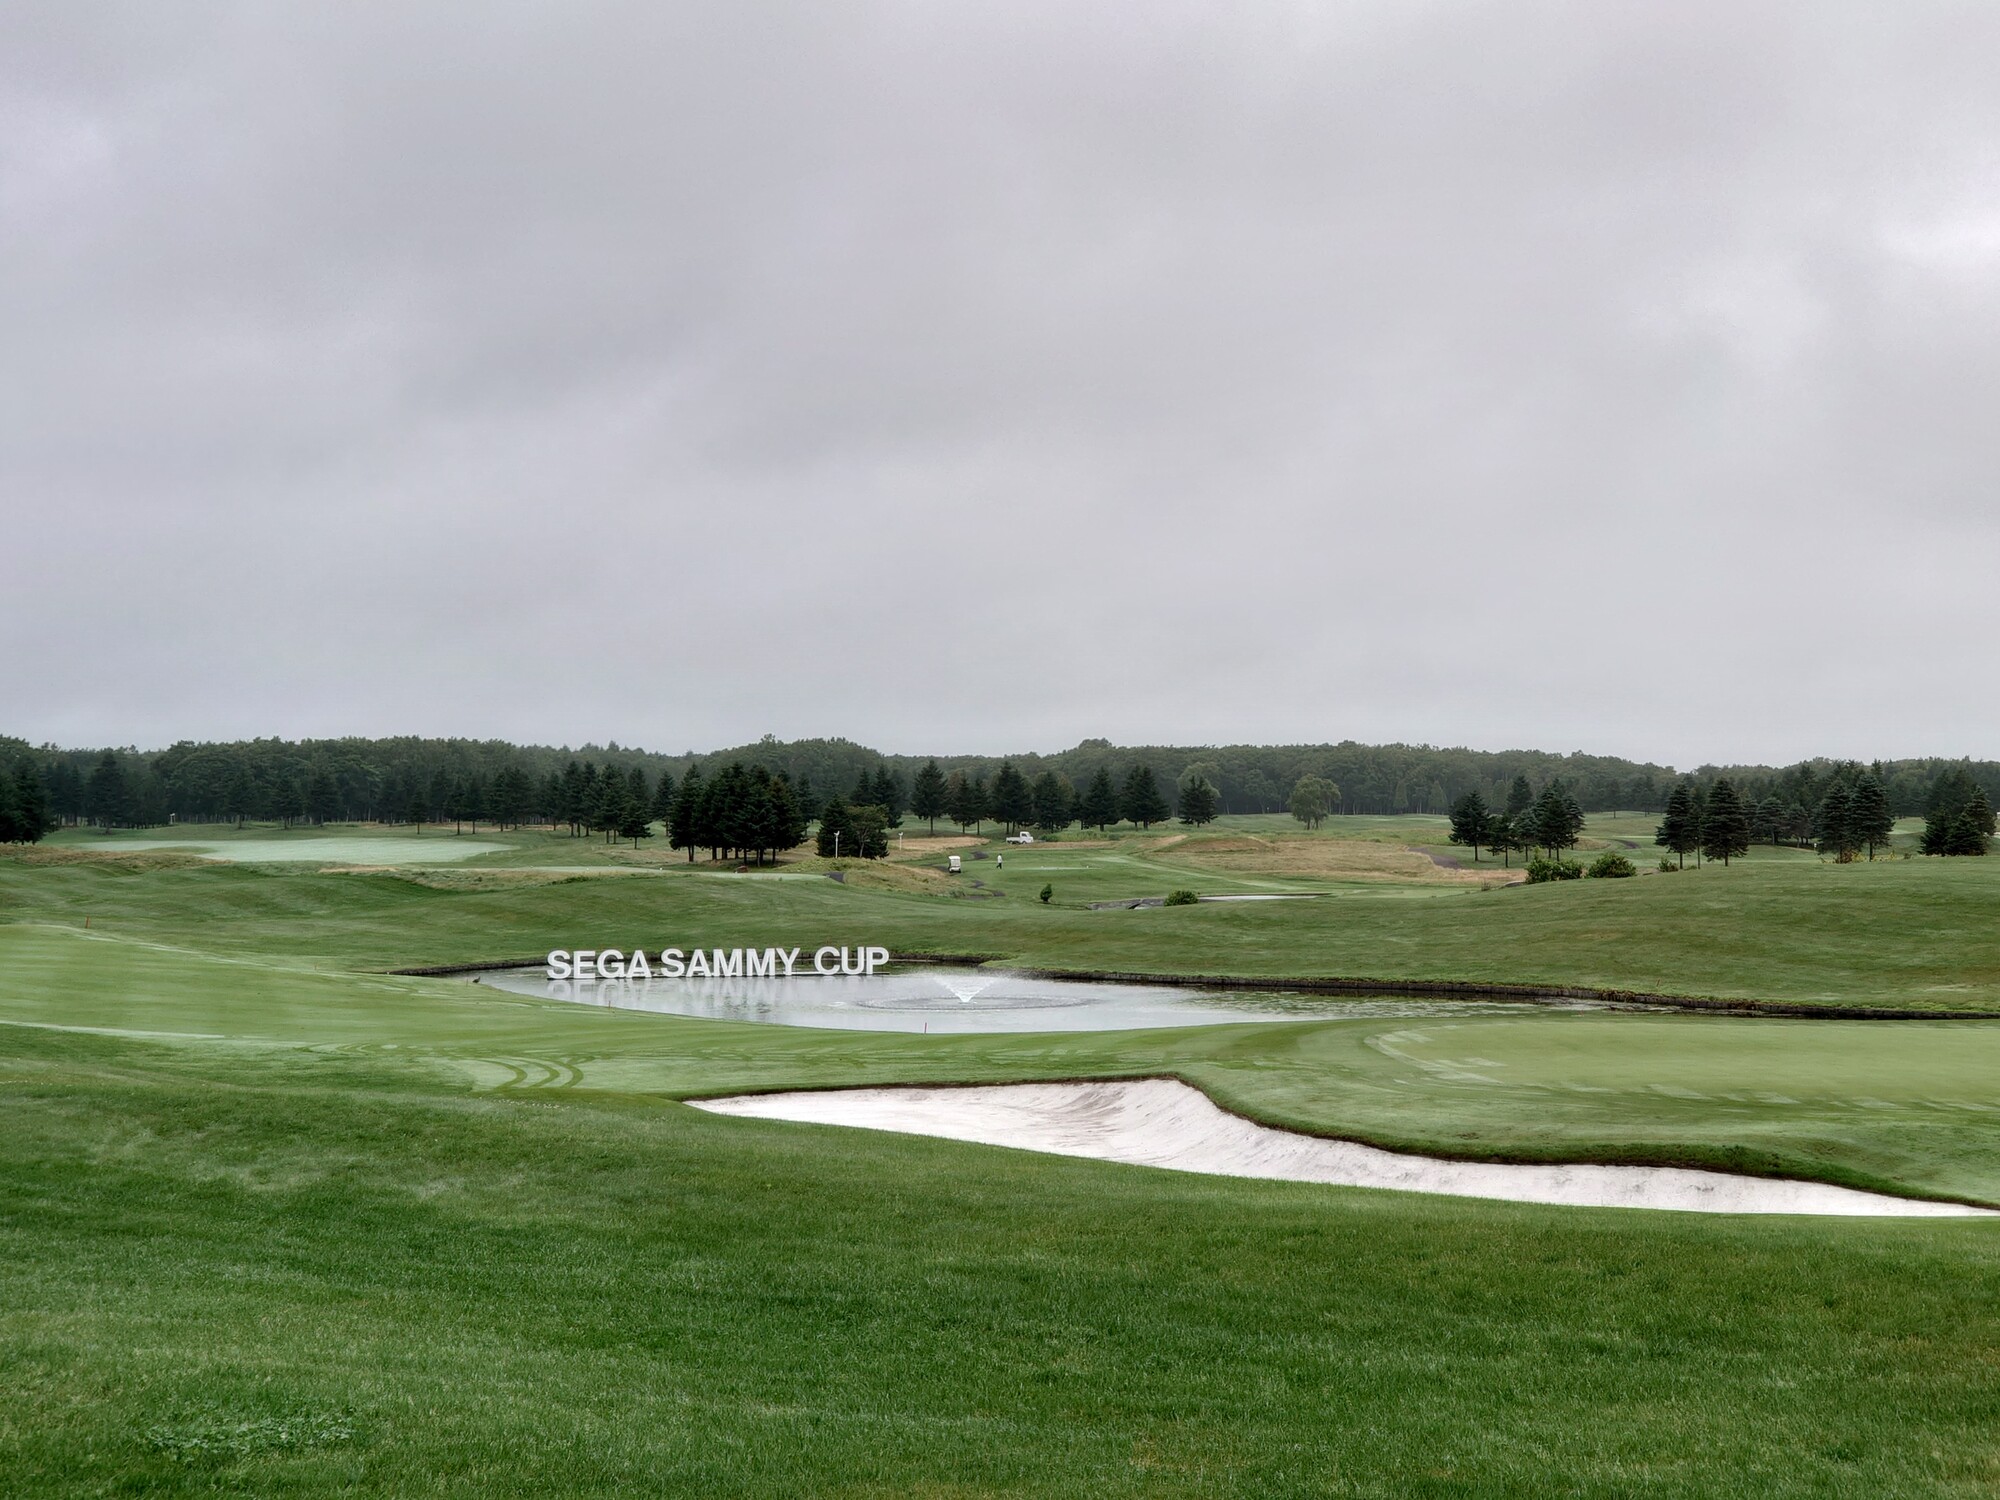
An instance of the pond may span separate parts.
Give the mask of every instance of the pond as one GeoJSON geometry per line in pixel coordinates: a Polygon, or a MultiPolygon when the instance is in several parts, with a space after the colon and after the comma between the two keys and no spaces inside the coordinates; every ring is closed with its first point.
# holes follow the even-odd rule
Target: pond
{"type": "MultiPolygon", "coordinates": [[[[599,1006],[697,1018],[837,1029],[947,1033],[1098,1031],[1316,1019],[1456,1015],[1547,1008],[1525,1003],[1321,995],[1275,991],[1219,991],[1154,985],[1058,980],[1014,972],[970,969],[913,969],[870,975],[799,975],[788,977],[550,981],[539,968],[483,974],[482,982],[516,993],[599,1006]]],[[[1587,1002],[1562,1002],[1567,1009],[1602,1009],[1587,1002]]]]}

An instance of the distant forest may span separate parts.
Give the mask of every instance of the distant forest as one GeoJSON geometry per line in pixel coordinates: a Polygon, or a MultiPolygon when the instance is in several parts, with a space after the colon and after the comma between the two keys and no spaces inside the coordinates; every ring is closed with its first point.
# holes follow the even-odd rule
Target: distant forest
{"type": "MultiPolygon", "coordinates": [[[[451,821],[470,788],[508,787],[506,821],[551,821],[563,773],[573,760],[657,786],[663,774],[678,784],[695,768],[710,780],[734,763],[765,768],[799,790],[844,795],[861,784],[895,816],[909,809],[913,778],[931,757],[885,755],[844,739],[781,741],[770,738],[707,753],[663,754],[620,745],[520,746],[497,740],[403,738],[179,743],[165,750],[65,748],[0,738],[0,801],[37,800],[52,823],[121,826],[258,821],[451,821]],[[93,775],[103,802],[93,806],[93,775]]],[[[1341,814],[1445,814],[1469,792],[1503,806],[1517,777],[1540,789],[1559,779],[1582,812],[1663,812],[1676,786],[1707,788],[1725,776],[1750,801],[1817,807],[1825,785],[1851,763],[1820,760],[1789,767],[1705,766],[1691,772],[1613,757],[1357,743],[1224,747],[1122,746],[1091,738],[1054,755],[934,756],[941,773],[992,783],[1006,762],[1029,784],[1049,775],[1078,795],[1103,773],[1122,785],[1137,767],[1149,767],[1172,813],[1187,787],[1213,787],[1218,813],[1283,812],[1302,778],[1316,777],[1334,792],[1330,811],[1341,814]]],[[[1940,778],[1959,772],[2000,804],[2000,762],[1924,759],[1874,763],[1893,816],[1923,815],[1940,778]]]]}

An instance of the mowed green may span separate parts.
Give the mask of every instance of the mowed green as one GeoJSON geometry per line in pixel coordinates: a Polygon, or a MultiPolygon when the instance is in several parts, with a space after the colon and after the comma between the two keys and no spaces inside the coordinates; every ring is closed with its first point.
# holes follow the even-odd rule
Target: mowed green
{"type": "Polygon", "coordinates": [[[1007,851],[1009,862],[971,861],[958,881],[908,870],[904,888],[871,887],[872,871],[850,870],[850,885],[793,870],[736,876],[667,861],[625,869],[602,844],[545,835],[504,835],[511,851],[441,872],[329,873],[289,866],[220,865],[170,857],[50,864],[0,857],[0,908],[15,916],[180,943],[350,969],[475,962],[573,946],[884,942],[902,951],[966,953],[1041,966],[1179,974],[1333,976],[1591,986],[1714,997],[1888,1008],[2000,1012],[2000,859],[1897,859],[1840,866],[1810,858],[1778,858],[1634,879],[1491,888],[1234,875],[1190,862],[1185,844],[1149,855],[1147,839],[1094,848],[1060,844],[1007,851]],[[1221,893],[1314,892],[1313,899],[1091,911],[1089,901],[1160,895],[1178,887],[1221,893]],[[556,857],[598,861],[559,874],[556,857]],[[1042,885],[1055,887],[1050,905],[1035,899],[1042,885]]]}
{"type": "Polygon", "coordinates": [[[1514,978],[1587,982],[1650,965],[1688,990],[1851,1001],[1942,994],[1988,1005],[1985,862],[1760,868],[1488,893],[1359,893],[1290,904],[1110,912],[705,873],[598,874],[563,882],[444,889],[423,879],[140,860],[0,871],[0,1467],[9,1494],[1400,1495],[1981,1495],[2000,1489],[2000,1234],[1991,1222],[1767,1219],[1568,1209],[1206,1178],[890,1135],[706,1116],[678,1099],[745,1088],[1172,1073],[1269,1122],[1465,1156],[1689,1162],[2000,1203],[2000,1026],[1589,1013],[1355,1019],[1099,1035],[952,1037],[817,1032],[620,1013],[363,970],[608,941],[872,941],[1098,967],[1514,978]],[[1802,977],[1817,923],[1831,964],[1802,977]]]}

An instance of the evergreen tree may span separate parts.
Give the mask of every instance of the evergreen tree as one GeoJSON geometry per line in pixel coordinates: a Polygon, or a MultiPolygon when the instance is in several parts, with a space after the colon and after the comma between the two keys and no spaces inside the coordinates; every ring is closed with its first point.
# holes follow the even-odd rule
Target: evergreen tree
{"type": "Polygon", "coordinates": [[[508,765],[495,775],[489,794],[489,814],[497,824],[503,827],[519,827],[526,817],[534,797],[533,785],[526,771],[515,765],[508,765]]]}
{"type": "Polygon", "coordinates": [[[1526,847],[1515,818],[1503,811],[1490,814],[1486,832],[1487,847],[1503,854],[1503,867],[1511,867],[1511,852],[1526,847]]]}
{"type": "Polygon", "coordinates": [[[580,834],[583,820],[588,807],[585,780],[582,769],[574,758],[561,771],[556,809],[558,819],[569,826],[572,838],[580,834]]]}
{"type": "Polygon", "coordinates": [[[1864,772],[1856,779],[1850,794],[1849,815],[1852,831],[1857,841],[1866,848],[1868,858],[1873,861],[1877,845],[1888,846],[1895,822],[1882,783],[1873,772],[1864,772]]]}
{"type": "Polygon", "coordinates": [[[670,823],[676,798],[676,788],[673,776],[668,772],[663,770],[653,794],[650,809],[651,818],[661,823],[663,830],[670,823]]]}
{"type": "Polygon", "coordinates": [[[945,813],[964,831],[968,828],[977,828],[989,814],[989,800],[983,779],[976,777],[968,779],[962,771],[954,771],[947,780],[945,813]]]}
{"type": "Polygon", "coordinates": [[[1994,813],[1984,791],[1975,787],[1952,829],[1946,854],[1984,856],[1989,852],[1988,841],[1994,830],[1994,813]]]}
{"type": "Polygon", "coordinates": [[[1075,796],[1069,782],[1050,769],[1037,776],[1030,789],[1034,825],[1047,833],[1056,833],[1067,827],[1074,820],[1075,796]]]}
{"type": "Polygon", "coordinates": [[[1170,811],[1149,764],[1136,763],[1127,774],[1121,797],[1121,811],[1124,818],[1143,828],[1168,818],[1170,811]]]}
{"type": "Polygon", "coordinates": [[[871,801],[884,810],[886,826],[897,827],[901,825],[903,809],[906,805],[901,779],[884,763],[878,769],[873,783],[871,801]]]}
{"type": "Polygon", "coordinates": [[[780,854],[797,847],[805,840],[809,820],[804,817],[787,775],[782,770],[772,778],[766,842],[772,850],[774,859],[780,854]]]}
{"type": "Polygon", "coordinates": [[[930,759],[918,770],[913,781],[910,808],[915,815],[928,820],[930,833],[934,834],[936,819],[946,813],[946,780],[935,759],[930,759]]]}
{"type": "Polygon", "coordinates": [[[224,794],[224,811],[233,818],[239,830],[254,810],[256,798],[254,785],[247,767],[239,765],[230,774],[225,783],[224,794]]]}
{"type": "Polygon", "coordinates": [[[1705,858],[1720,859],[1727,866],[1733,856],[1747,853],[1750,845],[1750,818],[1732,781],[1721,777],[1714,784],[1706,806],[1702,831],[1702,847],[1705,858]]]}
{"type": "Polygon", "coordinates": [[[629,805],[627,814],[635,813],[650,821],[652,815],[653,791],[642,765],[634,764],[627,773],[626,799],[629,805]]]}
{"type": "Polygon", "coordinates": [[[1025,779],[1010,761],[1003,761],[994,779],[990,801],[990,813],[1006,827],[1010,835],[1033,819],[1035,811],[1031,790],[1025,779]]]}
{"type": "Polygon", "coordinates": [[[440,821],[455,818],[452,808],[457,791],[457,783],[447,770],[440,768],[431,779],[428,795],[429,806],[436,820],[440,821]]]}
{"type": "Polygon", "coordinates": [[[307,804],[305,792],[298,779],[290,774],[280,777],[273,792],[272,811],[283,826],[288,828],[305,815],[307,804]]]}
{"type": "Polygon", "coordinates": [[[1584,821],[1579,805],[1561,780],[1553,780],[1545,788],[1525,818],[1533,844],[1548,850],[1553,857],[1559,858],[1562,852],[1576,846],[1584,821]]]}
{"type": "Polygon", "coordinates": [[[1483,798],[1476,789],[1468,792],[1454,803],[1450,812],[1450,843],[1470,847],[1476,863],[1479,858],[1479,850],[1484,845],[1489,846],[1489,836],[1494,819],[1483,798]]]}
{"type": "Polygon", "coordinates": [[[704,794],[703,780],[699,766],[690,768],[677,790],[668,829],[669,847],[686,850],[688,862],[693,864],[699,843],[698,834],[699,812],[704,794]]]}
{"type": "Polygon", "coordinates": [[[1216,815],[1219,797],[1215,786],[1205,777],[1198,776],[1193,781],[1183,784],[1180,789],[1180,821],[1191,826],[1202,826],[1212,821],[1216,815]]]}
{"type": "Polygon", "coordinates": [[[105,750],[89,775],[85,791],[85,804],[88,816],[103,829],[131,825],[134,816],[131,796],[123,769],[113,751],[105,750]]]}
{"type": "Polygon", "coordinates": [[[308,785],[306,815],[315,823],[321,825],[338,820],[341,811],[339,787],[333,777],[322,767],[312,772],[308,785]]]}
{"type": "Polygon", "coordinates": [[[620,813],[620,820],[616,830],[619,837],[631,840],[635,852],[641,839],[653,837],[650,807],[633,796],[628,788],[623,798],[620,813]]]}
{"type": "MultiPolygon", "coordinates": [[[[819,813],[819,804],[810,775],[801,775],[794,791],[794,797],[799,817],[808,825],[817,820],[819,813]]],[[[800,838],[803,839],[803,827],[800,838]]]]}
{"type": "Polygon", "coordinates": [[[51,798],[36,766],[24,757],[17,764],[12,775],[14,836],[16,841],[30,843],[38,842],[58,825],[51,798]]]}
{"type": "Polygon", "coordinates": [[[421,791],[412,790],[404,814],[405,821],[420,830],[429,819],[429,809],[427,799],[421,791]]]}
{"type": "Polygon", "coordinates": [[[1535,802],[1535,795],[1525,774],[1517,774],[1510,787],[1505,807],[1506,813],[1518,823],[1520,817],[1531,810],[1535,802]]]}
{"type": "Polygon", "coordinates": [[[1695,816],[1692,795],[1688,785],[1683,782],[1676,785],[1669,795],[1661,824],[1657,827],[1654,842],[1676,855],[1678,865],[1684,868],[1686,854],[1698,848],[1700,843],[1700,828],[1695,816]]]}
{"type": "Polygon", "coordinates": [[[1098,827],[1101,833],[1113,822],[1119,821],[1120,815],[1118,793],[1107,767],[1099,766],[1082,796],[1079,811],[1081,822],[1087,827],[1098,827]]]}
{"type": "Polygon", "coordinates": [[[1819,807],[1815,831],[1816,846],[1821,853],[1832,853],[1841,863],[1850,862],[1862,844],[1853,827],[1851,791],[1844,782],[1836,780],[1828,787],[1819,807]]]}
{"type": "Polygon", "coordinates": [[[816,847],[817,854],[823,858],[838,858],[842,853],[855,857],[857,850],[850,809],[843,799],[836,795],[827,799],[820,810],[816,847]]]}

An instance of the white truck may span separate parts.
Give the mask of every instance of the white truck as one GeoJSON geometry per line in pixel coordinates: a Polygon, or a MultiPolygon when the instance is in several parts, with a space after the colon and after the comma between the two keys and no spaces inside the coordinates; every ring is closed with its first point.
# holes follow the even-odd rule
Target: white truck
{"type": "Polygon", "coordinates": [[[1035,842],[1034,836],[1025,829],[1006,837],[1005,842],[1011,844],[1030,845],[1035,842]]]}

